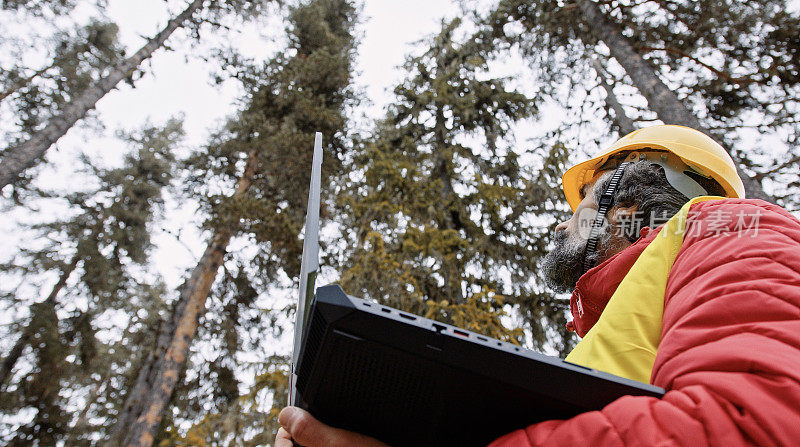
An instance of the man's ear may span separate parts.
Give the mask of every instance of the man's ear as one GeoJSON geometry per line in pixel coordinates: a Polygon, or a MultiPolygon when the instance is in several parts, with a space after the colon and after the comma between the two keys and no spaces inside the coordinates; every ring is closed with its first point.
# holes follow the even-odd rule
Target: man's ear
{"type": "Polygon", "coordinates": [[[626,240],[631,243],[635,242],[638,239],[641,227],[646,225],[641,220],[641,216],[637,215],[638,207],[635,205],[628,207],[618,207],[611,210],[609,218],[610,223],[616,227],[616,231],[622,240],[626,240]]]}
{"type": "Polygon", "coordinates": [[[616,207],[611,210],[609,218],[610,222],[615,224],[620,221],[625,221],[629,222],[636,218],[636,213],[638,209],[638,205],[633,205],[629,207],[616,207]]]}

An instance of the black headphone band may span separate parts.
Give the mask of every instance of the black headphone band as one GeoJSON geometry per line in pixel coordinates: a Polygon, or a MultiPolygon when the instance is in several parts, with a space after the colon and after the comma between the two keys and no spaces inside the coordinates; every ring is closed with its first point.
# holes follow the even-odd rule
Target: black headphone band
{"type": "Polygon", "coordinates": [[[613,205],[615,193],[625,169],[629,165],[633,162],[624,162],[617,167],[613,174],[607,187],[601,196],[598,205],[598,211],[592,223],[589,235],[583,255],[583,273],[586,273],[592,266],[588,258],[596,250],[599,239],[599,231],[602,227],[609,211],[613,205]]]}

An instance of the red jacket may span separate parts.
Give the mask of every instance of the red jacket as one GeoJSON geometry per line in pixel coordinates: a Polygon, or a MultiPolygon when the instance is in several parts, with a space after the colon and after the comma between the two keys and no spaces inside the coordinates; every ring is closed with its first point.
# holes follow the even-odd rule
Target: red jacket
{"type": "MultiPolygon", "coordinates": [[[[600,445],[685,445],[696,447],[707,445],[797,445],[800,441],[800,222],[781,208],[759,200],[729,199],[696,203],[692,207],[683,243],[670,272],[666,291],[661,337],[650,382],[667,390],[663,399],[625,396],[598,411],[585,413],[565,421],[554,420],[533,425],[505,436],[492,443],[492,447],[547,445],[593,446],[600,445]]],[[[655,231],[642,235],[638,242],[585,274],[579,281],[573,299],[574,326],[581,336],[587,332],[639,254],[656,235],[655,231]],[[579,297],[584,311],[579,319],[574,304],[579,297]]]]}

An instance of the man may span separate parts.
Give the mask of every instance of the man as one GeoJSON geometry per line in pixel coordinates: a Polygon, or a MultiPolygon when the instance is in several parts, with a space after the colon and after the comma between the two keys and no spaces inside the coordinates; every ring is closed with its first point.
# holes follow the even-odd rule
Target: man
{"type": "MultiPolygon", "coordinates": [[[[628,134],[601,155],[569,169],[562,178],[565,195],[574,213],[571,219],[555,228],[555,247],[543,263],[549,285],[559,291],[573,291],[570,305],[573,321],[567,326],[583,338],[566,360],[662,387],[668,391],[662,399],[626,396],[598,411],[585,413],[565,421],[545,421],[511,433],[492,443],[494,447],[550,445],[794,445],[800,440],[800,222],[784,210],[761,200],[744,200],[744,188],[725,149],[700,132],[680,126],[654,126],[628,134]]],[[[379,446],[375,439],[325,426],[300,409],[288,408],[281,413],[276,447],[291,446],[291,435],[301,446],[379,446]]]]}

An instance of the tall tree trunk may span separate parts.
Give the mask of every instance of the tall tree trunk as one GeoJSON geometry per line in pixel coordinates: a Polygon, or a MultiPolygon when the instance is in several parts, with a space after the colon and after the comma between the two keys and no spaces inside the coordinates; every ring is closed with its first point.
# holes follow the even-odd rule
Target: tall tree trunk
{"type": "Polygon", "coordinates": [[[130,76],[142,62],[152,56],[153,52],[162,46],[171,34],[177,29],[183,25],[192,14],[201,8],[204,0],[194,0],[185,10],[168,22],[164,29],[151,39],[133,55],[112,69],[108,75],[89,88],[71,102],[59,113],[52,117],[44,128],[32,135],[30,139],[19,145],[8,149],[0,163],[0,190],[13,181],[26,169],[32,166],[43,156],[47,149],[66,133],[77,121],[81,119],[93,108],[100,99],[117,86],[119,82],[130,76]]]}
{"type": "MultiPolygon", "coordinates": [[[[160,425],[164,411],[171,398],[185,364],[191,342],[194,337],[210,291],[232,235],[231,230],[219,230],[212,238],[189,278],[183,286],[171,318],[161,327],[154,352],[143,366],[120,414],[109,445],[119,445],[145,447],[152,445],[160,425]]],[[[245,194],[250,186],[258,164],[257,154],[255,150],[249,153],[245,171],[238,181],[236,190],[233,197],[239,197],[245,194]]]]}
{"type": "Polygon", "coordinates": [[[624,109],[617,99],[613,89],[613,84],[610,85],[607,73],[601,63],[597,58],[592,58],[592,64],[598,76],[599,82],[606,93],[606,98],[605,102],[607,106],[613,113],[612,121],[614,125],[622,135],[626,135],[636,130],[635,123],[627,115],[624,109]]]}
{"type": "MultiPolygon", "coordinates": [[[[668,124],[675,124],[690,127],[708,133],[694,113],[681,102],[675,93],[659,78],[654,67],[641,56],[625,36],[623,36],[619,27],[608,19],[598,5],[592,0],[577,0],[577,5],[585,22],[596,37],[604,42],[609,49],[610,53],[625,70],[632,80],[635,86],[646,99],[651,110],[655,111],[660,120],[668,124]]],[[[770,200],[759,181],[746,175],[740,167],[739,171],[748,196],[770,200]]]]}
{"type": "MultiPolygon", "coordinates": [[[[14,345],[0,365],[0,390],[4,386],[20,356],[30,340],[31,334],[31,323],[28,322],[14,345]]],[[[62,290],[71,274],[75,269],[79,260],[76,254],[62,271],[57,283],[54,285],[44,303],[50,304],[54,305],[58,294],[62,290]]],[[[31,318],[36,317],[31,314],[31,318]]]]}

